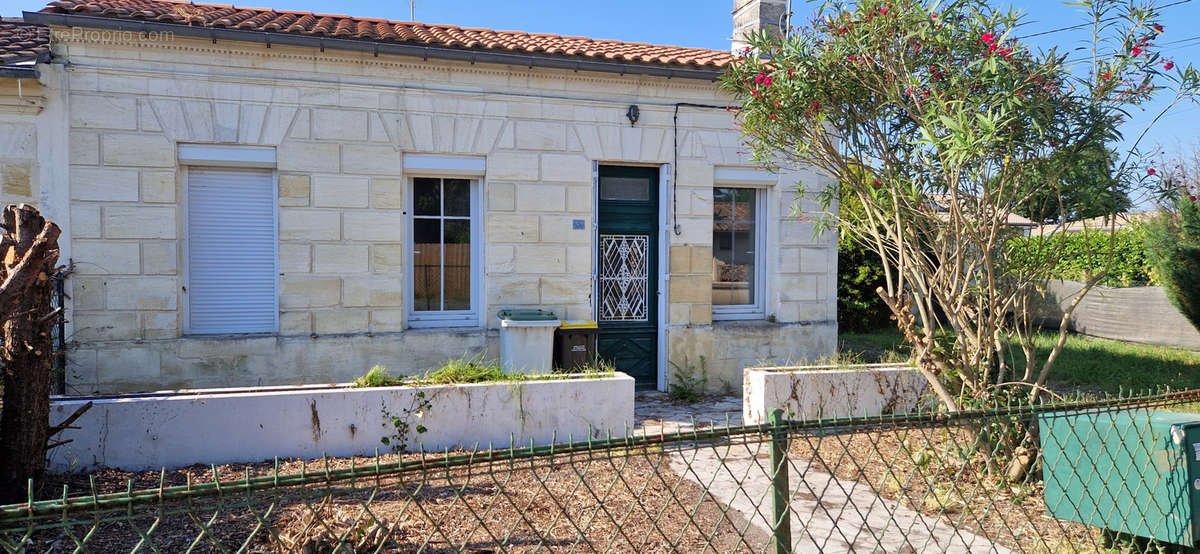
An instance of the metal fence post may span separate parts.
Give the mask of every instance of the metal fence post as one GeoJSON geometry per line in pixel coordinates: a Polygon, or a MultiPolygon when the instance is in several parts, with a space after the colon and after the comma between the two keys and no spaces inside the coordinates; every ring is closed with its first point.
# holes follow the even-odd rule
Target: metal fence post
{"type": "Polygon", "coordinates": [[[790,554],[792,550],[792,541],[790,525],[788,462],[787,454],[788,446],[788,436],[782,409],[776,409],[771,413],[770,420],[772,425],[770,457],[772,485],[773,506],[772,515],[773,547],[774,554],[790,554]]]}

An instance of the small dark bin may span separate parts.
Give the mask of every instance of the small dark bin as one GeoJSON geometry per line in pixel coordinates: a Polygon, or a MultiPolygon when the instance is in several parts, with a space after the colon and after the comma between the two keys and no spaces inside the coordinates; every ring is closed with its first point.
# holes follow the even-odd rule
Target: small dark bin
{"type": "Polygon", "coordinates": [[[597,339],[598,329],[596,323],[591,321],[577,322],[564,321],[562,325],[555,331],[554,352],[554,368],[565,370],[573,370],[592,364],[597,357],[597,339]]]}

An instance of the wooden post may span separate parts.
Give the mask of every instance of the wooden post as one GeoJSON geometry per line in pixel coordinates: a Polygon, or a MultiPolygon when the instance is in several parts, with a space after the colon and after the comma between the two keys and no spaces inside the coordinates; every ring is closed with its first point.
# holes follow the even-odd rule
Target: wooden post
{"type": "Polygon", "coordinates": [[[59,253],[57,241],[61,230],[53,223],[45,221],[36,208],[28,204],[8,205],[0,216],[0,257],[0,328],[3,334],[3,343],[0,347],[0,361],[3,365],[3,403],[0,409],[0,503],[17,502],[26,499],[29,480],[40,478],[45,468],[47,442],[49,438],[49,399],[55,355],[52,334],[56,314],[51,305],[54,272],[59,253]]]}

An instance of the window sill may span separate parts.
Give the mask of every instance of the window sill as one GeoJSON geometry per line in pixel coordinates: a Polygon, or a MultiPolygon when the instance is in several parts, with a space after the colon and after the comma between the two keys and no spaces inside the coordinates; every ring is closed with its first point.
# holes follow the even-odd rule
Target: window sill
{"type": "Polygon", "coordinates": [[[487,329],[477,324],[471,325],[443,325],[432,324],[421,326],[412,326],[405,329],[402,333],[423,334],[439,334],[450,333],[466,335],[470,335],[488,331],[487,329]]]}
{"type": "Polygon", "coordinates": [[[719,319],[714,317],[712,324],[715,326],[736,327],[763,327],[774,326],[778,323],[766,319],[765,317],[761,317],[754,319],[719,319]]]}
{"type": "Polygon", "coordinates": [[[179,338],[190,339],[219,339],[223,340],[242,339],[253,339],[272,338],[282,336],[278,331],[270,331],[268,332],[238,333],[205,333],[185,332],[180,334],[179,338]]]}
{"type": "Polygon", "coordinates": [[[432,316],[418,317],[410,314],[406,321],[405,330],[434,329],[469,329],[473,328],[477,329],[481,327],[478,316],[473,313],[469,314],[456,314],[452,316],[444,316],[440,317],[436,315],[432,316]]]}
{"type": "Polygon", "coordinates": [[[723,312],[714,309],[712,316],[713,321],[733,322],[744,321],[763,321],[767,320],[767,315],[762,312],[743,312],[739,311],[723,312]]]}

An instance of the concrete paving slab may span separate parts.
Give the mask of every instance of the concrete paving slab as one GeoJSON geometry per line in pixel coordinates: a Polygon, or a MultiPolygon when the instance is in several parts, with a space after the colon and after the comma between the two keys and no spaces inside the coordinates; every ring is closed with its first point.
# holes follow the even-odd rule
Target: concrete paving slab
{"type": "MultiPolygon", "coordinates": [[[[947,521],[927,516],[876,495],[868,484],[843,480],[814,469],[808,460],[792,459],[789,467],[792,515],[791,524],[794,552],[850,553],[869,552],[904,553],[944,552],[957,553],[1007,553],[1011,551],[967,531],[956,529],[947,521]]],[[[718,502],[735,510],[751,525],[763,532],[770,533],[771,509],[769,465],[769,444],[764,441],[733,440],[725,443],[697,445],[685,444],[671,451],[670,466],[674,472],[707,489],[718,502]]],[[[692,404],[674,403],[665,394],[644,392],[637,395],[635,406],[636,433],[669,433],[729,424],[741,425],[741,403],[738,397],[718,397],[692,404]]]]}

